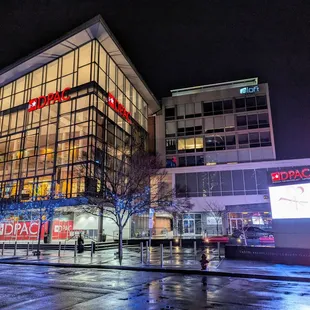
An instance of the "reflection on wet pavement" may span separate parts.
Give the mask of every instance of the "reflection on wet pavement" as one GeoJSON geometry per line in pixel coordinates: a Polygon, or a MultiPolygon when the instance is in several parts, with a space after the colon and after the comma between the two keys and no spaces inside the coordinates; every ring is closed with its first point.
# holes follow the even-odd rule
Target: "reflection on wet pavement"
{"type": "Polygon", "coordinates": [[[110,309],[204,309],[208,308],[217,309],[309,309],[310,301],[310,288],[309,284],[234,278],[224,277],[194,276],[188,275],[112,270],[80,269],[46,267],[38,266],[20,266],[0,265],[0,309],[110,309]]]}

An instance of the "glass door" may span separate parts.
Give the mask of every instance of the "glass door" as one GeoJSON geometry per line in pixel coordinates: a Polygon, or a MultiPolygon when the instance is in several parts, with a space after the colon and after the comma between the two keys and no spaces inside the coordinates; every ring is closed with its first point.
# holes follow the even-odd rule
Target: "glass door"
{"type": "Polygon", "coordinates": [[[195,223],[194,219],[185,219],[183,220],[184,228],[184,234],[195,234],[195,223]]]}
{"type": "Polygon", "coordinates": [[[231,234],[236,230],[243,230],[243,222],[241,218],[231,218],[230,221],[230,234],[231,234]]]}

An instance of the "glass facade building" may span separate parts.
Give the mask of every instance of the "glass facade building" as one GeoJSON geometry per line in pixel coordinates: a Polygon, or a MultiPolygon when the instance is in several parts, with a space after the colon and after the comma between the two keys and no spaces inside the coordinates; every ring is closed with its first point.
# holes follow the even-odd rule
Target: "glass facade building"
{"type": "Polygon", "coordinates": [[[0,201],[23,202],[38,198],[44,199],[52,192],[54,198],[73,198],[83,193],[91,186],[95,186],[91,179],[95,164],[101,163],[112,172],[117,170],[121,160],[127,162],[130,151],[125,147],[132,138],[147,140],[148,114],[160,108],[157,101],[100,17],[97,17],[35,54],[0,72],[0,201]]]}

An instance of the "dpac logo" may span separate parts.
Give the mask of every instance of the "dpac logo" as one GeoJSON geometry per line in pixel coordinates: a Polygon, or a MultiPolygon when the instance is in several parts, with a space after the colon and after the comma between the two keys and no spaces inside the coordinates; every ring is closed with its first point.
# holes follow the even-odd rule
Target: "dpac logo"
{"type": "Polygon", "coordinates": [[[108,93],[108,103],[111,108],[122,117],[130,124],[132,124],[131,120],[130,119],[130,112],[127,111],[123,105],[119,103],[117,99],[110,93],[108,93]]]}
{"type": "Polygon", "coordinates": [[[310,169],[308,168],[305,168],[301,169],[294,169],[286,171],[283,171],[273,172],[270,174],[272,183],[286,182],[291,181],[296,181],[301,180],[310,179],[310,169]]]}
{"type": "Polygon", "coordinates": [[[253,87],[245,87],[240,89],[240,94],[245,94],[259,92],[259,86],[255,86],[253,87]]]}
{"type": "Polygon", "coordinates": [[[57,102],[61,102],[70,100],[71,98],[70,96],[66,96],[65,93],[71,89],[69,88],[65,88],[63,91],[54,93],[51,93],[46,96],[41,96],[37,98],[30,99],[29,102],[28,108],[28,112],[31,112],[49,105],[55,104],[57,102]]]}

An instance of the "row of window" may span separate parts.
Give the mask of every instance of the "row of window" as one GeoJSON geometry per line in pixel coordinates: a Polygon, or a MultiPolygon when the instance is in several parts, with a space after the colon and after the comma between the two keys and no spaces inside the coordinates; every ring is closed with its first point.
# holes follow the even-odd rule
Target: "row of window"
{"type": "Polygon", "coordinates": [[[238,195],[245,195],[268,194],[267,169],[248,169],[246,170],[220,171],[177,174],[175,176],[176,186],[178,191],[177,196],[180,197],[187,195],[190,197],[223,196],[238,195]]]}
{"type": "Polygon", "coordinates": [[[177,156],[168,156],[166,160],[166,167],[169,168],[188,166],[195,166],[208,165],[221,164],[243,162],[249,162],[269,160],[273,160],[275,156],[272,147],[264,147],[262,148],[242,149],[221,151],[207,152],[203,154],[196,155],[192,154],[184,155],[186,154],[180,154],[177,156]]]}
{"type": "Polygon", "coordinates": [[[195,119],[176,121],[178,122],[166,122],[166,137],[184,136],[193,135],[198,135],[204,133],[231,132],[230,131],[249,129],[265,128],[269,128],[269,120],[268,113],[258,113],[260,114],[236,115],[238,116],[233,115],[219,116],[195,119]]]}
{"type": "Polygon", "coordinates": [[[42,95],[46,95],[68,87],[73,87],[84,84],[91,81],[97,81],[100,86],[105,90],[112,93],[119,101],[132,115],[140,125],[146,128],[147,109],[147,105],[139,94],[98,42],[94,40],[38,69],[5,86],[0,89],[0,112],[23,104],[27,102],[32,98],[36,98],[42,95]]]}
{"type": "Polygon", "coordinates": [[[205,137],[186,138],[172,139],[166,139],[166,154],[186,153],[207,151],[226,150],[240,148],[252,148],[270,146],[272,145],[271,140],[270,131],[264,131],[262,132],[256,132],[240,134],[220,135],[209,135],[205,137]]]}
{"type": "Polygon", "coordinates": [[[249,97],[245,97],[233,99],[213,101],[214,102],[201,102],[182,104],[178,104],[173,107],[167,107],[165,110],[165,121],[170,120],[187,118],[191,118],[203,116],[215,115],[232,113],[258,110],[267,109],[267,101],[266,96],[253,96],[249,97]]]}

